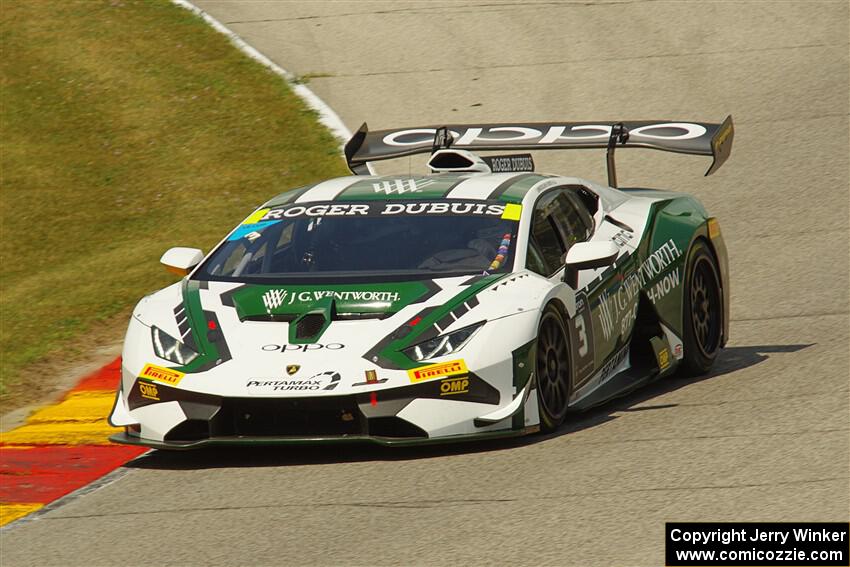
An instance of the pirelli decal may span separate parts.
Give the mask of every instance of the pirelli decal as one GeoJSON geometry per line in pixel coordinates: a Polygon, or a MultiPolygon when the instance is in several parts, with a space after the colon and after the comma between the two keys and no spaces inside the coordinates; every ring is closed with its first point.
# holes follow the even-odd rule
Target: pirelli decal
{"type": "Polygon", "coordinates": [[[414,369],[408,371],[409,378],[412,383],[416,383],[439,378],[446,378],[466,375],[469,371],[464,361],[461,359],[443,363],[435,364],[424,366],[414,369]]]}
{"type": "Polygon", "coordinates": [[[148,363],[143,369],[139,375],[140,378],[145,378],[157,382],[159,382],[174,386],[178,384],[181,381],[185,374],[182,372],[148,363]]]}

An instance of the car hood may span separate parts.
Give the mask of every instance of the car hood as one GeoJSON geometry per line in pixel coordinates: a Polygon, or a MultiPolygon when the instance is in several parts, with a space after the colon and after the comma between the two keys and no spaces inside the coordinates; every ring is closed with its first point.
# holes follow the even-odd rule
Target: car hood
{"type": "Polygon", "coordinates": [[[534,310],[552,284],[528,271],[503,275],[488,275],[390,283],[332,285],[266,285],[186,280],[145,298],[134,311],[135,319],[147,326],[154,325],[201,353],[191,364],[175,367],[187,374],[179,387],[228,394],[281,395],[295,396],[338,393],[339,373],[343,372],[343,384],[364,380],[366,371],[377,370],[382,388],[407,384],[407,370],[429,363],[413,361],[401,352],[409,346],[470,325],[534,310]]]}

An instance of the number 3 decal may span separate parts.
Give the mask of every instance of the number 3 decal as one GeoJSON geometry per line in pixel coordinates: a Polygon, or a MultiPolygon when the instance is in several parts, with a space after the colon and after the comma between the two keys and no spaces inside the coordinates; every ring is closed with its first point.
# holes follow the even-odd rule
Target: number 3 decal
{"type": "Polygon", "coordinates": [[[578,317],[576,319],[576,327],[578,335],[578,354],[582,357],[586,356],[588,352],[588,347],[586,327],[584,315],[584,312],[578,317]]]}

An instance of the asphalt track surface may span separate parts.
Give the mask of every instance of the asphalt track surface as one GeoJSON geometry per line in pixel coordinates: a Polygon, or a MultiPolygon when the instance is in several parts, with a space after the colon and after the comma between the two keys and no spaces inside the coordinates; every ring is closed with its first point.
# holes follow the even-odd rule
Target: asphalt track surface
{"type": "MultiPolygon", "coordinates": [[[[693,192],[718,216],[729,246],[732,274],[731,341],[711,376],[694,380],[668,380],[572,420],[558,435],[442,448],[392,450],[363,447],[153,453],[134,462],[111,483],[2,532],[2,565],[496,564],[559,565],[662,565],[664,521],[847,521],[850,436],[848,298],[848,2],[780,2],[774,3],[616,1],[602,4],[540,2],[327,3],[227,2],[208,0],[198,4],[284,68],[298,74],[326,74],[309,84],[354,129],[366,119],[372,128],[463,121],[674,119],[722,120],[728,112],[735,117],[736,135],[732,157],[714,177],[701,178],[705,159],[639,150],[618,152],[620,181],[623,186],[651,185],[693,192]]],[[[538,168],[604,180],[604,155],[592,150],[539,157],[538,168]]]]}

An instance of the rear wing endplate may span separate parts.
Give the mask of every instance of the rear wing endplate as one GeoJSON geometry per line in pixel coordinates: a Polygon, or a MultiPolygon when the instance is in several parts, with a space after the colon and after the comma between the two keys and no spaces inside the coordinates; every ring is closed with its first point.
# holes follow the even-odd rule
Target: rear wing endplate
{"type": "Polygon", "coordinates": [[[686,154],[710,156],[714,159],[704,175],[710,175],[718,169],[730,155],[734,134],[732,117],[728,116],[722,123],[680,122],[664,120],[619,122],[500,123],[496,124],[450,125],[369,131],[365,122],[345,145],[345,154],[348,165],[354,174],[367,174],[369,162],[396,158],[424,153],[432,153],[438,149],[452,147],[470,150],[608,149],[609,184],[616,187],[616,175],[613,168],[613,152],[616,147],[639,147],[686,154]]]}

